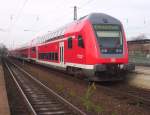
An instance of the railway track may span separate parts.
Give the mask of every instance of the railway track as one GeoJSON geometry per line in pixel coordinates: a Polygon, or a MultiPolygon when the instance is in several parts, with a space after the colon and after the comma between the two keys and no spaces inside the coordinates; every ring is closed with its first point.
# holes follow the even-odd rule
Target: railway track
{"type": "MultiPolygon", "coordinates": [[[[118,85],[114,85],[112,81],[112,85],[102,85],[98,83],[96,86],[98,89],[99,87],[99,90],[103,89],[107,91],[106,92],[110,94],[114,97],[119,99],[128,100],[129,105],[130,104],[134,104],[133,105],[139,104],[145,107],[145,106],[150,108],[150,90],[148,91],[141,89],[129,86],[128,84],[120,84],[118,88],[118,85]]],[[[61,75],[60,75],[62,78],[62,72],[63,74],[67,74],[65,72],[59,71],[55,71],[53,68],[52,71],[53,72],[55,73],[56,72],[58,76],[58,73],[61,73],[61,75]]],[[[46,70],[48,69],[46,68],[45,68],[46,70]]],[[[44,67],[43,65],[42,67],[44,67]]],[[[76,79],[75,77],[74,79],[76,79]]],[[[86,81],[87,83],[87,80],[86,81]]]]}
{"type": "Polygon", "coordinates": [[[32,115],[86,115],[86,113],[85,113],[75,106],[60,96],[52,90],[47,87],[24,70],[18,66],[14,64],[12,64],[5,62],[7,68],[10,73],[12,78],[16,84],[18,89],[25,101],[31,114],[32,115]]]}
{"type": "MultiPolygon", "coordinates": [[[[140,89],[128,86],[127,84],[120,84],[120,87],[119,87],[116,85],[115,87],[112,82],[112,85],[102,85],[98,83],[99,84],[96,84],[97,89],[98,93],[99,91],[106,94],[107,95],[108,95],[118,100],[126,103],[130,105],[136,106],[144,108],[144,109],[149,111],[150,109],[150,91],[147,91],[140,89]]],[[[36,67],[40,69],[41,70],[45,71],[49,71],[51,75],[52,73],[53,75],[51,76],[60,76],[65,78],[63,79],[70,79],[70,81],[83,83],[84,84],[86,83],[87,85],[87,80],[86,82],[80,79],[75,78],[71,77],[69,77],[69,75],[64,73],[64,72],[59,71],[55,71],[53,68],[52,70],[46,67],[46,69],[44,66],[40,66],[36,65],[36,67]]],[[[35,67],[35,66],[34,64],[33,67],[35,67]]],[[[31,64],[29,65],[32,66],[31,64]]],[[[34,75],[36,75],[35,73],[34,75]]]]}
{"type": "Polygon", "coordinates": [[[123,101],[125,101],[129,104],[131,105],[135,105],[150,109],[150,90],[145,90],[133,87],[127,85],[123,85],[123,84],[119,86],[118,85],[114,86],[110,85],[111,86],[107,85],[101,85],[97,84],[96,87],[100,89],[104,89],[107,94],[114,97],[114,98],[119,99],[123,101]]]}

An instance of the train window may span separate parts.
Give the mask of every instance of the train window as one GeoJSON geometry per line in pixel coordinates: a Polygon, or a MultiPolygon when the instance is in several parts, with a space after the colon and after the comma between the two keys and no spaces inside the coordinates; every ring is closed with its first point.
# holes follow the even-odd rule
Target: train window
{"type": "Polygon", "coordinates": [[[42,59],[42,55],[41,52],[39,58],[42,59]]]}
{"type": "Polygon", "coordinates": [[[46,55],[46,59],[48,59],[48,53],[44,54],[46,55]]]}
{"type": "Polygon", "coordinates": [[[43,59],[43,53],[40,53],[40,59],[43,59]]]}
{"type": "Polygon", "coordinates": [[[72,48],[72,38],[70,38],[72,37],[68,38],[68,48],[72,48]]]}
{"type": "Polygon", "coordinates": [[[41,58],[41,54],[40,53],[38,57],[39,57],[40,60],[41,58]]]}
{"type": "Polygon", "coordinates": [[[46,56],[44,52],[43,55],[44,59],[46,59],[46,56]]]}
{"type": "Polygon", "coordinates": [[[82,48],[84,48],[84,44],[82,36],[78,36],[78,46],[82,48]]]}
{"type": "Polygon", "coordinates": [[[44,52],[43,55],[43,59],[46,59],[46,56],[44,52]]]}
{"type": "Polygon", "coordinates": [[[40,59],[44,59],[43,58],[42,52],[40,55],[40,59]]]}
{"type": "Polygon", "coordinates": [[[55,60],[58,61],[58,53],[55,53],[55,60]]]}
{"type": "Polygon", "coordinates": [[[43,59],[47,58],[46,57],[44,52],[43,55],[43,59]]]}
{"type": "Polygon", "coordinates": [[[42,53],[42,59],[44,59],[44,53],[42,53]]]}
{"type": "Polygon", "coordinates": [[[33,52],[37,51],[36,50],[35,46],[34,48],[33,46],[31,50],[33,51],[31,52],[33,52]]]}
{"type": "Polygon", "coordinates": [[[51,60],[51,53],[49,53],[49,60],[51,60]]]}
{"type": "Polygon", "coordinates": [[[52,52],[50,52],[50,60],[52,60],[52,52]]]}
{"type": "Polygon", "coordinates": [[[51,60],[54,60],[55,56],[54,58],[54,53],[52,51],[51,56],[51,60]]]}
{"type": "Polygon", "coordinates": [[[47,53],[47,60],[49,60],[49,53],[47,53]]]}

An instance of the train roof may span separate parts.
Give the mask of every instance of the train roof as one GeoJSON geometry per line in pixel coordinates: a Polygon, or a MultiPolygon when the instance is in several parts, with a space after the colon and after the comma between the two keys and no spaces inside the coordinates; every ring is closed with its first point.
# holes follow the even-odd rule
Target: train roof
{"type": "Polygon", "coordinates": [[[92,13],[88,15],[83,17],[78,20],[77,20],[65,25],[65,26],[62,27],[53,31],[49,32],[44,35],[37,37],[34,41],[36,43],[33,43],[33,41],[32,42],[34,45],[33,46],[37,44],[38,44],[42,43],[47,42],[55,38],[55,37],[62,36],[63,36],[66,31],[67,34],[68,30],[67,32],[68,29],[70,33],[71,31],[71,27],[73,27],[72,30],[75,31],[75,29],[73,25],[79,22],[80,20],[80,22],[88,19],[89,20],[90,20],[92,24],[116,24],[120,25],[121,23],[119,20],[113,17],[103,13],[92,13]]]}
{"type": "Polygon", "coordinates": [[[92,24],[119,24],[120,26],[121,22],[119,20],[109,15],[102,13],[92,13],[88,15],[81,18],[79,19],[83,20],[81,19],[86,18],[90,20],[92,24]]]}
{"type": "Polygon", "coordinates": [[[20,47],[20,49],[24,49],[28,47],[32,47],[38,44],[39,44],[50,41],[51,40],[58,36],[63,36],[66,31],[66,34],[68,29],[70,33],[71,28],[69,27],[73,27],[72,30],[75,31],[75,29],[73,25],[79,22],[84,22],[84,20],[91,20],[89,21],[93,24],[116,24],[120,25],[122,23],[119,20],[109,15],[102,13],[92,13],[83,17],[78,20],[77,20],[65,25],[65,26],[62,27],[53,31],[47,33],[41,36],[36,37],[36,38],[31,41],[31,46],[27,45],[24,47],[20,47]]]}

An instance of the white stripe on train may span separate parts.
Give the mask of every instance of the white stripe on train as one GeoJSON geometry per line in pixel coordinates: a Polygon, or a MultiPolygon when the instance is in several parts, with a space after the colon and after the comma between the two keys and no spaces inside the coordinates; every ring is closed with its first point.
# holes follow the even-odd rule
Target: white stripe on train
{"type": "Polygon", "coordinates": [[[36,61],[38,63],[42,63],[43,64],[55,66],[65,68],[68,66],[81,68],[86,69],[94,69],[94,65],[81,64],[73,63],[65,62],[64,64],[60,63],[51,62],[39,60],[32,58],[31,59],[36,61]]]}

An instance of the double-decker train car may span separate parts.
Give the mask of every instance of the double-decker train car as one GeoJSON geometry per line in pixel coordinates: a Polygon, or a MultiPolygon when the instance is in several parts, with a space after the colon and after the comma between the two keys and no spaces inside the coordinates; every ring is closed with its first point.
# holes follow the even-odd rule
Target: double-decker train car
{"type": "Polygon", "coordinates": [[[83,75],[87,77],[91,80],[98,81],[106,81],[117,80],[121,78],[116,76],[115,76],[121,72],[125,71],[134,70],[134,65],[128,63],[128,50],[125,33],[122,25],[120,21],[115,18],[105,14],[101,13],[92,13],[57,30],[52,32],[49,32],[43,36],[39,36],[33,40],[31,42],[25,49],[17,49],[14,51],[21,58],[26,58],[27,60],[34,61],[37,63],[64,70],[71,74],[79,75],[83,75]],[[107,77],[101,76],[102,73],[107,73],[116,74],[113,76],[107,77]]]}

